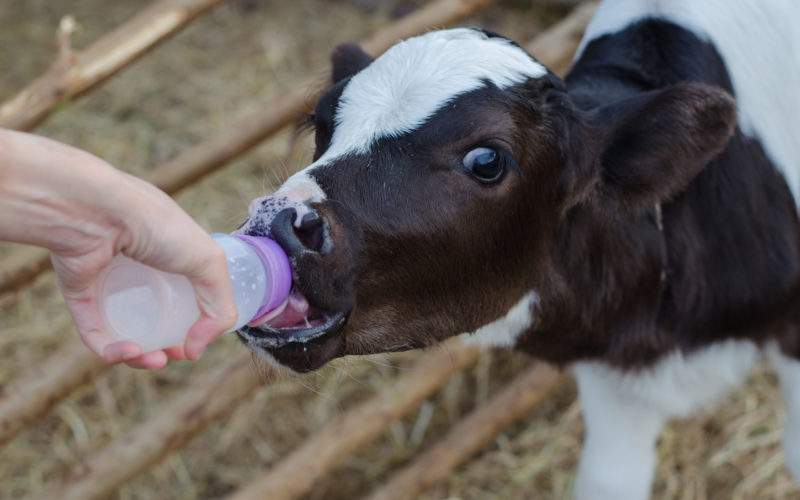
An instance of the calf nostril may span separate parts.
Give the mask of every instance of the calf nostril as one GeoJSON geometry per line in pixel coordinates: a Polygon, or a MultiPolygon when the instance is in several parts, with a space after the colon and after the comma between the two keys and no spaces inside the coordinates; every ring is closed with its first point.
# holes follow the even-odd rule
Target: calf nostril
{"type": "Polygon", "coordinates": [[[305,213],[299,224],[294,225],[298,215],[294,208],[287,208],[278,213],[270,223],[270,232],[273,238],[289,253],[298,253],[310,251],[315,252],[321,252],[325,246],[326,234],[324,219],[314,210],[305,213]]]}
{"type": "Polygon", "coordinates": [[[300,225],[295,228],[295,232],[300,240],[306,248],[315,252],[321,252],[324,242],[324,236],[325,230],[322,217],[315,211],[313,210],[306,213],[301,220],[300,225]]]}

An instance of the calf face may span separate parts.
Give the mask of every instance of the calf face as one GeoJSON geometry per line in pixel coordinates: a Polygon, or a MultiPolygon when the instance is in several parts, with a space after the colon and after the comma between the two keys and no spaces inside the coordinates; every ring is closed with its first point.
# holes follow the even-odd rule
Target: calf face
{"type": "MultiPolygon", "coordinates": [[[[315,112],[316,148],[314,163],[291,178],[275,195],[253,201],[243,232],[274,237],[289,253],[295,278],[293,295],[284,309],[254,322],[239,335],[255,352],[300,371],[315,369],[336,356],[404,350],[432,345],[446,338],[499,321],[515,336],[530,336],[555,318],[580,313],[583,290],[575,291],[569,263],[592,253],[583,243],[565,251],[560,245],[573,229],[567,222],[577,212],[594,227],[626,225],[682,189],[724,145],[736,120],[733,101],[725,92],[700,84],[678,84],[585,113],[573,105],[561,80],[512,42],[482,30],[460,29],[428,33],[397,45],[374,62],[353,45],[340,46],[333,55],[335,85],[321,100],[315,112]]],[[[648,264],[622,263],[629,282],[659,283],[661,249],[656,245],[635,258],[648,264]]]]}

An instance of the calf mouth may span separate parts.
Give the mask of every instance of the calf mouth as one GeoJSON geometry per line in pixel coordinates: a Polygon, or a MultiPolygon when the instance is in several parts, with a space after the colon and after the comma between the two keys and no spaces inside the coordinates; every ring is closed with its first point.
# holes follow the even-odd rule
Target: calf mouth
{"type": "Polygon", "coordinates": [[[296,224],[297,209],[284,209],[277,213],[268,223],[261,226],[250,224],[243,233],[270,237],[284,249],[291,264],[293,281],[291,291],[285,302],[273,310],[251,321],[237,333],[246,346],[262,357],[301,372],[313,370],[334,358],[345,355],[344,330],[353,307],[353,253],[346,237],[334,246],[328,219],[312,209],[308,209],[300,224],[296,224]]]}
{"type": "Polygon", "coordinates": [[[347,318],[347,314],[341,311],[337,312],[327,312],[311,305],[304,295],[295,287],[290,295],[283,304],[274,310],[252,321],[239,331],[239,335],[246,343],[267,349],[275,349],[297,343],[304,344],[328,335],[333,335],[342,330],[347,318]]]}

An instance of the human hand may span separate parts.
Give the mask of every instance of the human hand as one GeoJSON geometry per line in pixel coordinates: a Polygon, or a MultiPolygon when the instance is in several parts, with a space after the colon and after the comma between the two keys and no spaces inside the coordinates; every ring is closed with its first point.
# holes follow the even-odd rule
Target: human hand
{"type": "Polygon", "coordinates": [[[60,289],[84,343],[108,363],[123,361],[134,368],[161,368],[171,358],[196,360],[211,341],[234,325],[237,315],[222,248],[168,196],[150,184],[115,169],[100,159],[80,150],[37,136],[0,130],[0,239],[43,246],[50,249],[60,289]],[[191,327],[184,345],[144,354],[136,343],[115,342],[104,329],[97,303],[96,279],[100,271],[120,252],[134,259],[162,270],[185,275],[193,285],[202,317],[191,327]]]}

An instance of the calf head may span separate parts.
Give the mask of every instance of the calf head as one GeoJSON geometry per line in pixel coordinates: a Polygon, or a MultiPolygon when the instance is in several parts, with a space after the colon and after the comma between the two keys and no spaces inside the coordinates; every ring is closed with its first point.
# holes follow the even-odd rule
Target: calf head
{"type": "Polygon", "coordinates": [[[684,188],[725,142],[735,121],[732,100],[723,92],[697,84],[685,84],[585,112],[574,107],[561,80],[509,40],[481,30],[457,29],[431,33],[400,43],[374,61],[352,44],[338,47],[333,56],[335,84],[321,100],[315,111],[316,150],[313,164],[289,179],[274,195],[252,201],[243,233],[271,236],[286,249],[294,268],[294,291],[285,308],[255,321],[239,333],[242,340],[257,353],[300,371],[313,370],[336,356],[403,350],[432,345],[447,337],[476,330],[515,312],[505,325],[517,334],[536,335],[535,310],[547,308],[569,281],[554,250],[554,240],[568,230],[569,213],[578,206],[600,219],[633,217],[684,188]]]}

